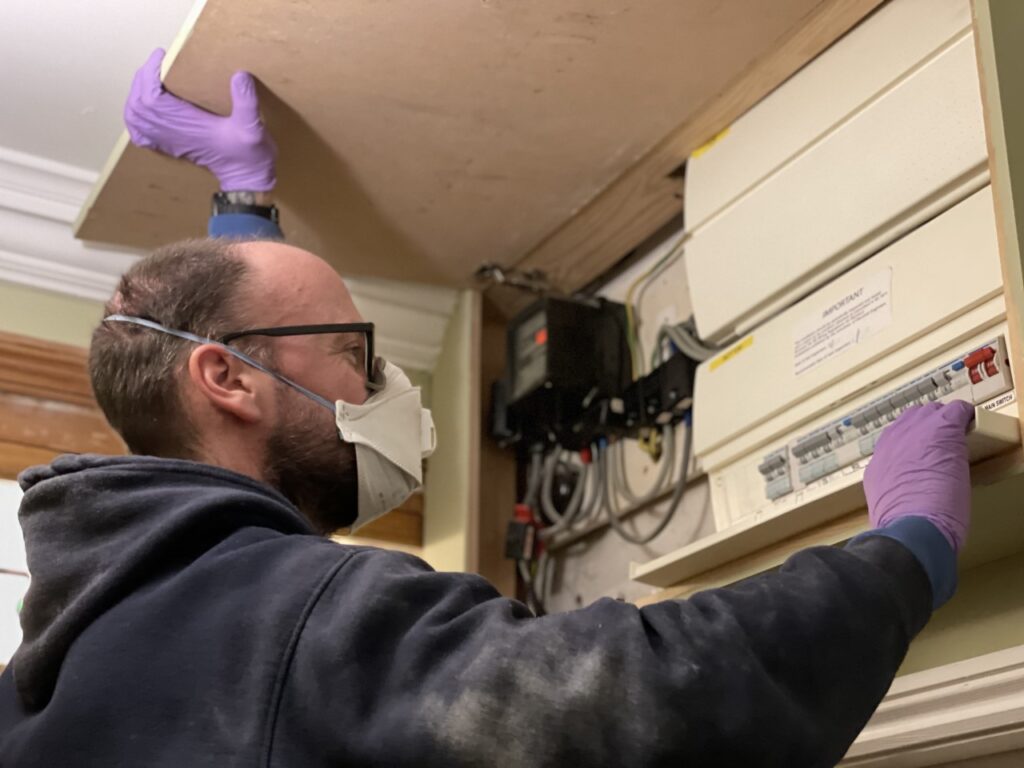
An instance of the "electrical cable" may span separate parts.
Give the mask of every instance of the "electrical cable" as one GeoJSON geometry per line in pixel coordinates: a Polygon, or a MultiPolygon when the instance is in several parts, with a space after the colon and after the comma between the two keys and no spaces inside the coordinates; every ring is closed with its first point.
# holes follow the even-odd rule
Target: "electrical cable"
{"type": "MultiPolygon", "coordinates": [[[[607,489],[603,503],[613,529],[623,538],[631,543],[640,545],[647,544],[659,535],[666,528],[673,518],[685,494],[688,477],[688,469],[691,456],[692,444],[692,427],[687,417],[681,472],[665,514],[653,530],[643,536],[633,534],[627,530],[619,518],[630,510],[618,510],[614,495],[614,489],[607,489]]],[[[600,451],[599,464],[606,467],[608,460],[607,449],[600,451]]]]}
{"type": "Polygon", "coordinates": [[[541,489],[543,468],[543,446],[539,444],[531,447],[530,464],[527,471],[527,488],[522,503],[530,508],[532,517],[535,523],[544,524],[537,513],[538,497],[541,489]]]}
{"type": "Polygon", "coordinates": [[[559,525],[563,520],[562,514],[558,512],[554,505],[551,495],[555,471],[559,458],[560,448],[556,446],[544,460],[543,465],[541,489],[539,495],[540,506],[543,514],[552,525],[559,525]]]}
{"type": "Polygon", "coordinates": [[[623,441],[608,447],[609,452],[613,451],[617,459],[610,468],[612,485],[631,505],[638,505],[646,503],[662,493],[668,482],[670,482],[675,455],[675,429],[670,425],[666,425],[662,430],[664,448],[663,463],[658,475],[649,490],[642,494],[637,494],[631,487],[626,470],[625,453],[625,445],[623,441]]]}
{"type": "Polygon", "coordinates": [[[600,495],[600,488],[601,480],[597,471],[597,466],[596,461],[592,461],[588,464],[584,465],[587,474],[588,488],[585,492],[581,504],[580,509],[572,522],[572,526],[585,524],[593,517],[598,506],[597,502],[600,495]]]}
{"type": "Polygon", "coordinates": [[[683,323],[675,325],[665,325],[659,331],[659,341],[667,337],[682,351],[688,356],[698,361],[703,361],[708,359],[721,351],[720,348],[708,345],[696,338],[683,323]]]}
{"type": "Polygon", "coordinates": [[[637,315],[642,317],[641,313],[644,299],[647,292],[651,285],[683,255],[683,247],[690,238],[690,232],[683,232],[679,239],[673,246],[665,258],[661,259],[654,269],[639,289],[635,303],[635,308],[637,315]]]}
{"type": "Polygon", "coordinates": [[[676,261],[682,253],[682,247],[689,238],[689,233],[684,232],[676,243],[650,268],[633,281],[628,288],[624,302],[627,320],[627,339],[633,364],[634,380],[643,373],[642,368],[644,362],[642,346],[639,336],[639,324],[636,320],[639,316],[640,302],[647,286],[663,271],[676,261]],[[644,284],[635,307],[633,298],[634,294],[642,282],[644,284]]]}
{"type": "Polygon", "coordinates": [[[543,538],[547,539],[563,530],[570,529],[581,508],[590,467],[584,463],[581,468],[571,495],[564,512],[560,514],[554,505],[552,497],[552,489],[555,471],[559,463],[565,463],[558,454],[567,455],[568,451],[556,449],[548,459],[548,465],[550,469],[546,466],[540,497],[543,513],[554,523],[543,531],[543,538]]]}
{"type": "MultiPolygon", "coordinates": [[[[530,463],[527,470],[527,484],[522,504],[529,507],[531,516],[534,522],[539,525],[544,524],[537,512],[537,502],[542,488],[544,465],[543,446],[539,444],[530,448],[530,463]]],[[[544,615],[543,603],[537,597],[534,585],[534,575],[531,571],[530,563],[523,559],[516,559],[517,569],[526,589],[527,604],[536,615],[544,615]]]]}
{"type": "Polygon", "coordinates": [[[517,563],[520,577],[523,581],[527,590],[527,605],[536,616],[542,616],[546,614],[542,603],[535,590],[535,576],[531,573],[529,564],[523,560],[518,560],[517,563]]]}

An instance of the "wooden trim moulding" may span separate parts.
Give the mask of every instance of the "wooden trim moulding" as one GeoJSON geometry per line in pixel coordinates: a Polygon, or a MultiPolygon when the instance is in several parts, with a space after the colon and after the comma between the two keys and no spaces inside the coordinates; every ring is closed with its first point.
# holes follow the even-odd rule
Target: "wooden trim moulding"
{"type": "Polygon", "coordinates": [[[0,390],[44,400],[52,400],[87,407],[96,408],[87,371],[88,354],[85,349],[4,332],[0,332],[0,390]]]}
{"type": "MultiPolygon", "coordinates": [[[[1021,160],[1024,144],[1024,56],[1020,45],[1019,32],[1024,21],[1024,5],[1017,0],[972,0],[972,14],[996,220],[996,225],[1003,276],[1011,357],[1017,361],[1024,361],[1024,250],[1021,245],[1024,234],[1024,164],[1021,160]]],[[[1024,402],[1024,377],[1018,369],[1015,384],[1018,403],[1024,402]]],[[[1019,411],[1024,426],[1024,409],[1019,411]]]]}
{"type": "Polygon", "coordinates": [[[1024,747],[1024,645],[1004,650],[898,678],[840,765],[844,768],[872,768],[884,766],[930,766],[1000,753],[1024,747]]]}

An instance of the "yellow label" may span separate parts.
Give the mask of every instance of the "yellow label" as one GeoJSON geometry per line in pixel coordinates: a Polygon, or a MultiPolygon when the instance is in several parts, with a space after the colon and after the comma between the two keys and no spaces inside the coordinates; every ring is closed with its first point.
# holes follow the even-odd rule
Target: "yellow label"
{"type": "Polygon", "coordinates": [[[691,157],[696,158],[708,151],[711,147],[725,137],[728,133],[730,129],[726,127],[706,142],[691,153],[691,157]]]}
{"type": "Polygon", "coordinates": [[[752,346],[754,339],[753,334],[745,338],[741,341],[719,356],[711,361],[710,366],[710,371],[713,371],[726,363],[730,360],[738,355],[748,348],[752,346]]]}

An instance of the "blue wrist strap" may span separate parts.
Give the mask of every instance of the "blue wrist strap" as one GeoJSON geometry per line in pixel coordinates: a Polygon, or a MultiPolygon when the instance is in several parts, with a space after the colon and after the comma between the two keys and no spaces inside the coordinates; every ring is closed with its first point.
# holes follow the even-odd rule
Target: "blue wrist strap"
{"type": "Polygon", "coordinates": [[[260,215],[249,213],[224,213],[210,217],[208,224],[208,233],[210,237],[225,238],[283,239],[283,233],[278,224],[260,215]]]}

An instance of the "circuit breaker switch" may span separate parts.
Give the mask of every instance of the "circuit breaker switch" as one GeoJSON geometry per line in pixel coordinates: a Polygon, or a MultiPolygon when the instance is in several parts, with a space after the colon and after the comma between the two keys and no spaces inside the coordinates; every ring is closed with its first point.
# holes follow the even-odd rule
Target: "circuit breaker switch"
{"type": "Polygon", "coordinates": [[[966,356],[963,361],[963,365],[968,369],[975,368],[985,363],[991,362],[996,356],[995,350],[990,347],[983,347],[966,356]]]}
{"type": "Polygon", "coordinates": [[[952,360],[881,396],[789,443],[789,454],[783,447],[765,456],[759,468],[765,484],[765,495],[773,502],[788,493],[799,492],[820,481],[826,482],[829,475],[841,469],[852,472],[873,454],[878,439],[885,427],[909,407],[925,400],[947,402],[958,398],[979,406],[1013,389],[1009,366],[1000,363],[1007,358],[1005,340],[998,336],[988,344],[952,360]]]}
{"type": "Polygon", "coordinates": [[[786,461],[784,455],[778,452],[766,456],[762,464],[758,466],[759,471],[762,475],[769,476],[786,465],[786,461]]]}

